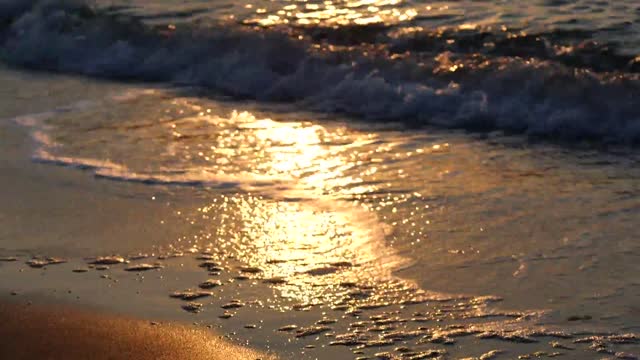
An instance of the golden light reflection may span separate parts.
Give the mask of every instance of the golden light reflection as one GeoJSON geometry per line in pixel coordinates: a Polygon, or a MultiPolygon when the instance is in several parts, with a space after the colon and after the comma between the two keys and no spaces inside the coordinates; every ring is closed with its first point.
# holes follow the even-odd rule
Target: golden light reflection
{"type": "Polygon", "coordinates": [[[325,204],[302,202],[281,202],[245,200],[239,204],[245,223],[244,233],[245,239],[244,243],[251,244],[241,253],[243,261],[263,269],[265,278],[281,277],[287,280],[279,288],[283,296],[305,303],[334,302],[338,300],[355,287],[369,287],[392,278],[391,271],[402,261],[384,242],[384,229],[370,214],[339,204],[325,204]]]}
{"type": "Polygon", "coordinates": [[[400,6],[403,0],[343,0],[339,1],[310,2],[302,1],[303,4],[292,4],[286,5],[280,9],[275,9],[271,11],[256,11],[257,16],[246,21],[246,23],[264,26],[271,26],[290,23],[305,26],[303,25],[319,24],[325,26],[363,25],[374,24],[394,24],[411,20],[418,16],[418,11],[413,8],[404,8],[400,6]]]}
{"type": "MultiPolygon", "coordinates": [[[[378,185],[365,183],[361,177],[376,173],[377,168],[366,167],[359,173],[358,165],[362,163],[363,157],[372,158],[392,148],[389,144],[376,145],[375,135],[349,131],[342,126],[327,127],[305,122],[279,122],[268,119],[258,119],[245,111],[226,118],[203,115],[183,121],[174,130],[194,139],[197,133],[217,134],[211,141],[213,145],[205,146],[189,145],[185,152],[191,162],[195,159],[204,159],[206,170],[220,174],[240,174],[248,182],[255,178],[275,179],[273,183],[215,201],[199,209],[203,220],[211,221],[216,233],[201,235],[207,246],[215,246],[233,255],[244,266],[260,269],[259,277],[265,279],[279,278],[277,287],[283,297],[303,303],[339,302],[349,298],[349,293],[377,286],[397,293],[410,288],[411,284],[394,278],[391,272],[406,261],[385,243],[385,237],[391,229],[366,208],[341,199],[378,191],[378,185]]],[[[358,301],[381,302],[379,296],[367,296],[358,301]]]]}

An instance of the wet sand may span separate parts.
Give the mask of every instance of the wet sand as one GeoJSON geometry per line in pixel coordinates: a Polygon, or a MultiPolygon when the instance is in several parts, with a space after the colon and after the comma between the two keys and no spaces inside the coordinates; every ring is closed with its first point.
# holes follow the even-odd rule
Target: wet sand
{"type": "Polygon", "coordinates": [[[234,345],[209,332],[175,324],[158,323],[82,310],[58,305],[54,306],[30,305],[7,302],[0,302],[0,338],[11,341],[0,341],[0,358],[17,360],[22,359],[136,359],[140,360],[155,359],[274,359],[276,358],[234,345]]]}
{"type": "Polygon", "coordinates": [[[562,357],[566,359],[629,358],[640,352],[635,297],[640,287],[630,275],[636,267],[635,214],[635,175],[623,178],[615,187],[626,199],[613,202],[607,172],[584,165],[566,165],[554,159],[453,134],[418,134],[414,137],[404,132],[362,132],[334,123],[301,122],[307,115],[270,113],[248,104],[185,97],[171,91],[145,92],[132,85],[100,84],[105,88],[91,90],[92,81],[62,77],[58,81],[23,73],[4,74],[22,94],[18,105],[0,106],[0,215],[0,297],[43,305],[36,310],[6,311],[4,338],[26,339],[21,343],[4,345],[13,359],[22,350],[68,350],[78,336],[86,359],[113,347],[119,358],[145,358],[125,351],[149,351],[151,359],[169,348],[172,358],[213,357],[198,345],[218,338],[289,359],[420,358],[463,359],[562,357]],[[59,161],[40,161],[38,148],[59,161]],[[92,166],[96,159],[123,166],[92,166]],[[120,314],[147,322],[96,314],[120,314]],[[188,324],[202,330],[172,326],[163,324],[188,324]],[[603,209],[603,216],[594,216],[589,209],[603,209]],[[206,174],[185,170],[207,168],[206,174]],[[149,322],[162,322],[162,332],[149,322]]]}

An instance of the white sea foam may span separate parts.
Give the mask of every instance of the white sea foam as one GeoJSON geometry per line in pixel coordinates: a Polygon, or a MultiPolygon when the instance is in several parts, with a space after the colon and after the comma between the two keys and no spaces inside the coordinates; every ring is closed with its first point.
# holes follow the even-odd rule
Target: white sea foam
{"type": "MultiPolygon", "coordinates": [[[[267,31],[254,31],[213,26],[188,26],[169,35],[134,19],[120,18],[85,6],[79,1],[33,1],[21,2],[5,1],[4,26],[0,36],[0,51],[5,62],[35,68],[113,78],[158,81],[206,88],[215,92],[243,98],[301,103],[312,110],[346,113],[370,121],[394,121],[416,126],[433,125],[478,131],[501,130],[568,141],[595,140],[599,142],[634,143],[640,140],[640,111],[633,100],[640,94],[640,84],[635,74],[625,73],[625,59],[603,58],[600,63],[624,64],[612,72],[598,73],[584,62],[598,54],[577,55],[568,60],[550,53],[536,58],[502,55],[516,46],[510,43],[495,51],[498,55],[482,55],[485,62],[479,65],[461,55],[446,52],[433,58],[410,56],[395,60],[381,56],[368,56],[361,52],[318,53],[309,42],[291,40],[285,35],[267,31]]],[[[398,40],[392,40],[389,46],[406,46],[398,40]]],[[[528,56],[526,44],[521,46],[523,56],[528,56]]],[[[353,31],[347,28],[335,31],[353,31]]]]}
{"type": "MultiPolygon", "coordinates": [[[[68,151],[52,137],[53,123],[56,117],[68,112],[86,109],[97,104],[89,101],[81,101],[49,111],[40,113],[23,115],[10,119],[15,123],[27,129],[34,143],[34,149],[32,155],[33,161],[78,169],[92,172],[96,177],[110,180],[141,183],[153,185],[164,185],[187,186],[226,189],[241,189],[247,191],[259,189],[266,194],[274,195],[287,189],[291,186],[289,179],[284,179],[280,177],[248,173],[224,174],[211,170],[200,168],[160,168],[145,172],[136,171],[125,165],[110,160],[67,155],[68,151]],[[277,187],[278,191],[268,191],[272,187],[277,187]]],[[[155,90],[133,90],[108,98],[116,102],[132,100],[141,96],[155,93],[155,90]]]]}

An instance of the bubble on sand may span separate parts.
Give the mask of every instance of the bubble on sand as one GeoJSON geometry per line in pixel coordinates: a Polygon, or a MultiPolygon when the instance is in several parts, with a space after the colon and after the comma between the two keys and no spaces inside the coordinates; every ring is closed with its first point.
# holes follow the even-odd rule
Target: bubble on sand
{"type": "Polygon", "coordinates": [[[358,321],[360,322],[355,322],[350,324],[349,326],[352,328],[363,328],[368,327],[366,326],[372,322],[366,321],[358,321]]]}
{"type": "Polygon", "coordinates": [[[440,350],[433,349],[429,350],[416,352],[403,353],[403,358],[409,359],[411,360],[426,359],[431,359],[435,358],[439,359],[446,355],[446,351],[444,350],[440,350]]]}
{"type": "Polygon", "coordinates": [[[411,339],[417,338],[423,335],[423,332],[419,331],[396,331],[392,332],[389,332],[385,334],[381,335],[383,339],[398,341],[403,341],[411,339]]]}
{"type": "Polygon", "coordinates": [[[298,338],[306,337],[315,335],[323,333],[331,330],[331,328],[324,326],[309,326],[311,327],[301,328],[297,330],[295,336],[298,338]]]}
{"type": "Polygon", "coordinates": [[[291,325],[286,325],[281,327],[276,330],[278,331],[285,332],[289,332],[298,329],[298,327],[297,325],[289,324],[291,325]]]}
{"type": "MultiPolygon", "coordinates": [[[[482,339],[495,339],[507,341],[511,342],[524,343],[534,343],[539,342],[523,333],[521,334],[515,332],[493,331],[487,331],[481,333],[477,335],[477,338],[482,339]]],[[[437,339],[446,339],[446,337],[441,338],[437,337],[432,337],[431,342],[437,339]]]]}
{"type": "Polygon", "coordinates": [[[177,258],[185,256],[183,252],[172,252],[172,253],[161,255],[156,258],[159,260],[164,260],[172,258],[177,258]]]}
{"type": "Polygon", "coordinates": [[[157,269],[161,269],[163,266],[159,264],[148,264],[144,263],[146,264],[138,264],[127,267],[123,270],[133,272],[141,271],[145,271],[157,269]]]}
{"type": "Polygon", "coordinates": [[[574,350],[575,348],[568,346],[556,341],[553,341],[549,343],[552,347],[552,348],[559,349],[570,350],[574,350]]]}
{"type": "Polygon", "coordinates": [[[277,264],[281,264],[286,263],[290,260],[276,259],[270,259],[265,262],[268,264],[272,264],[270,265],[277,264]]]}
{"type": "Polygon", "coordinates": [[[292,307],[293,310],[298,311],[309,311],[314,304],[308,303],[305,303],[301,304],[294,304],[292,307]]]}
{"type": "Polygon", "coordinates": [[[334,341],[330,342],[329,346],[357,346],[364,345],[369,339],[365,335],[354,333],[349,333],[345,334],[336,335],[334,341]]]}
{"type": "Polygon", "coordinates": [[[592,336],[581,338],[574,340],[574,343],[601,343],[624,344],[640,344],[640,337],[634,334],[620,334],[618,335],[596,336],[592,336]]]}
{"type": "Polygon", "coordinates": [[[239,271],[243,273],[255,274],[263,272],[263,270],[257,267],[241,267],[240,266],[239,271]]]}
{"type": "Polygon", "coordinates": [[[389,352],[380,352],[373,355],[378,359],[385,360],[390,360],[399,359],[395,355],[389,352]]]}
{"type": "Polygon", "coordinates": [[[357,283],[349,281],[343,281],[339,283],[339,286],[347,288],[352,288],[357,287],[357,283]]]}
{"type": "Polygon", "coordinates": [[[499,355],[504,353],[504,351],[500,350],[492,350],[486,353],[485,353],[479,357],[479,360],[492,360],[496,358],[499,355]]]}
{"type": "Polygon", "coordinates": [[[45,257],[47,258],[34,258],[26,262],[26,264],[33,268],[41,268],[46,266],[51,265],[66,263],[68,261],[67,260],[59,258],[49,257],[45,257]]]}
{"type": "Polygon", "coordinates": [[[184,291],[177,291],[170,294],[170,297],[188,301],[193,300],[200,298],[212,296],[214,294],[213,293],[205,291],[197,291],[188,290],[184,291]]]}
{"type": "Polygon", "coordinates": [[[393,350],[397,352],[404,353],[412,352],[414,351],[410,348],[403,346],[401,347],[397,347],[393,350]]]}
{"type": "Polygon", "coordinates": [[[538,351],[533,353],[520,355],[519,354],[518,359],[527,359],[540,358],[547,357],[551,358],[563,355],[560,353],[549,353],[542,351],[538,351]]]}
{"type": "Polygon", "coordinates": [[[365,299],[370,297],[373,295],[371,291],[359,289],[354,290],[350,291],[346,294],[349,298],[356,299],[365,299]]]}
{"type": "Polygon", "coordinates": [[[640,359],[640,358],[632,354],[623,352],[617,352],[613,355],[618,359],[631,360],[636,360],[640,359]]]}
{"type": "Polygon", "coordinates": [[[221,286],[224,284],[219,280],[218,280],[209,279],[199,284],[198,286],[203,289],[210,289],[221,286]]]}
{"type": "Polygon", "coordinates": [[[273,278],[269,278],[263,279],[263,282],[268,284],[277,285],[286,284],[287,282],[284,278],[280,277],[271,277],[273,278]]]}
{"type": "Polygon", "coordinates": [[[219,318],[224,319],[228,319],[234,316],[232,315],[234,314],[226,312],[218,316],[219,318]]]}
{"type": "Polygon", "coordinates": [[[124,263],[126,262],[125,258],[124,258],[120,256],[106,256],[102,257],[98,257],[93,260],[89,261],[89,264],[98,265],[114,265],[124,263]]]}
{"type": "Polygon", "coordinates": [[[191,302],[187,304],[185,304],[181,306],[183,310],[193,313],[198,313],[201,311],[202,311],[203,304],[199,303],[191,302]]]}
{"type": "Polygon", "coordinates": [[[244,303],[238,300],[232,300],[231,302],[221,305],[221,308],[224,309],[232,309],[244,307],[245,305],[244,303]]]}
{"type": "Polygon", "coordinates": [[[349,315],[354,317],[358,317],[362,314],[362,310],[356,309],[352,309],[350,310],[345,312],[345,315],[349,315]]]}
{"type": "Polygon", "coordinates": [[[333,262],[329,263],[330,266],[335,267],[352,267],[354,266],[353,263],[346,261],[336,261],[338,262],[333,262]]]}
{"type": "Polygon", "coordinates": [[[305,271],[305,275],[306,274],[314,276],[319,276],[331,274],[336,272],[339,271],[339,267],[328,266],[326,267],[321,267],[312,269],[305,271]]]}
{"type": "Polygon", "coordinates": [[[216,261],[208,260],[199,264],[199,267],[208,268],[215,267],[219,267],[222,265],[216,261]]]}
{"type": "Polygon", "coordinates": [[[394,345],[395,341],[393,340],[385,339],[381,339],[377,338],[379,339],[372,339],[368,340],[358,347],[361,348],[383,347],[394,345]]]}

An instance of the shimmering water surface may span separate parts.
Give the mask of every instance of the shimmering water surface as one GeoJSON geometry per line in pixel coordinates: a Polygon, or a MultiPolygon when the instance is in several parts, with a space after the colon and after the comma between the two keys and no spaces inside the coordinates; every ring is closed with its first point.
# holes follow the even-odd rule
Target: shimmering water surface
{"type": "MultiPolygon", "coordinates": [[[[282,346],[273,338],[269,349],[296,356],[348,358],[379,353],[403,354],[390,346],[411,348],[414,356],[459,357],[502,351],[518,355],[561,352],[572,358],[595,358],[598,351],[626,354],[635,349],[636,303],[640,286],[631,275],[638,271],[638,245],[635,237],[637,176],[635,155],[631,152],[615,155],[547,145],[527,145],[520,138],[495,133],[482,137],[427,129],[411,132],[386,126],[373,130],[367,124],[258,103],[207,99],[176,90],[123,88],[48,111],[14,117],[9,124],[19,125],[32,137],[31,154],[37,166],[93,176],[85,181],[108,186],[106,197],[145,198],[139,214],[129,213],[127,222],[143,221],[158,229],[126,241],[127,230],[92,250],[75,231],[56,230],[52,233],[68,242],[67,250],[52,250],[49,235],[34,241],[27,232],[12,231],[13,242],[4,237],[4,256],[19,256],[7,265],[22,264],[32,256],[64,256],[71,264],[54,265],[55,259],[32,264],[49,268],[93,272],[108,262],[107,278],[132,281],[121,269],[144,270],[136,264],[149,264],[160,280],[146,280],[148,299],[176,313],[184,311],[168,295],[179,296],[198,303],[196,318],[234,332],[246,314],[268,310],[276,315],[257,315],[263,331],[239,335],[257,345],[279,328],[294,324],[300,328],[277,332],[298,340],[282,346]],[[125,257],[97,261],[93,257],[116,253],[125,257]],[[167,209],[154,218],[141,215],[156,208],[167,209]],[[326,351],[304,348],[309,338],[314,346],[330,346],[326,351]],[[581,339],[610,332],[624,337],[581,339]],[[226,324],[218,316],[240,318],[226,324]],[[340,345],[353,348],[339,353],[340,345]]],[[[39,220],[26,218],[10,219],[11,205],[5,206],[4,228],[17,229],[39,220]]],[[[80,197],[73,206],[94,214],[98,211],[80,197]]],[[[4,281],[21,290],[23,274],[4,281]]],[[[96,287],[79,283],[76,290],[96,287]]]]}
{"type": "Polygon", "coordinates": [[[97,4],[112,6],[122,12],[141,16],[152,22],[163,24],[182,24],[194,21],[221,20],[230,20],[249,25],[254,24],[264,26],[311,26],[334,27],[377,25],[410,31],[445,29],[502,31],[511,32],[513,36],[541,33],[552,31],[590,34],[600,42],[615,43],[631,53],[638,53],[638,43],[640,8],[636,2],[627,0],[615,1],[594,1],[590,0],[570,1],[523,0],[509,1],[500,0],[484,1],[429,1],[385,0],[289,1],[285,0],[236,2],[232,1],[185,1],[177,2],[158,0],[98,0],[97,4]]]}
{"type": "Polygon", "coordinates": [[[461,1],[439,2],[397,1],[97,1],[88,6],[80,1],[0,1],[0,60],[14,66],[77,74],[83,78],[3,68],[0,74],[0,128],[2,156],[0,223],[0,290],[70,302],[65,294],[77,293],[81,304],[216,327],[235,340],[271,350],[285,358],[480,358],[634,358],[638,352],[640,245],[636,233],[640,168],[635,147],[639,139],[638,6],[630,1],[461,1]],[[139,81],[143,83],[107,83],[94,77],[139,81]]]}

